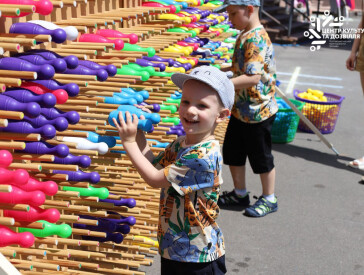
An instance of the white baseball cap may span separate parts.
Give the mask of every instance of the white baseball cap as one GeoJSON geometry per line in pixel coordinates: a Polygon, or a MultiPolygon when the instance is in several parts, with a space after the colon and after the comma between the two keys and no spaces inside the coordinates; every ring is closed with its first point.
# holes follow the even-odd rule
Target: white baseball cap
{"type": "Polygon", "coordinates": [[[197,80],[202,82],[208,85],[217,92],[225,108],[231,109],[234,103],[235,91],[233,83],[230,81],[229,77],[232,77],[232,72],[223,72],[217,68],[213,66],[201,66],[193,69],[190,74],[176,73],[171,76],[171,79],[175,85],[182,89],[184,84],[187,80],[197,80]]]}

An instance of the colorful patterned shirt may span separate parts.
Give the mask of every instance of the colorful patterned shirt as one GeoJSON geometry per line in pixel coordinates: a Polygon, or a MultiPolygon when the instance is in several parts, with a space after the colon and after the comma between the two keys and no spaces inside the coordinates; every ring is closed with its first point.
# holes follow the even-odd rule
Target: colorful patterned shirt
{"type": "Polygon", "coordinates": [[[222,182],[221,172],[222,162],[222,158],[218,141],[211,140],[194,145],[190,147],[184,147],[184,136],[177,139],[168,146],[165,151],[160,153],[154,161],[157,169],[164,169],[165,176],[172,185],[168,188],[162,188],[160,200],[160,213],[158,231],[159,253],[164,258],[181,262],[193,262],[197,263],[214,261],[225,254],[224,239],[221,231],[216,222],[219,212],[219,208],[217,202],[222,182]]]}
{"type": "Polygon", "coordinates": [[[249,123],[256,123],[264,121],[273,115],[278,111],[278,106],[274,97],[275,93],[276,75],[276,69],[273,46],[268,35],[262,25],[239,36],[236,42],[234,53],[232,60],[232,70],[235,77],[245,74],[250,75],[262,75],[266,72],[266,79],[262,78],[257,85],[250,88],[245,88],[235,91],[235,103],[232,109],[232,115],[244,122],[249,123]]]}

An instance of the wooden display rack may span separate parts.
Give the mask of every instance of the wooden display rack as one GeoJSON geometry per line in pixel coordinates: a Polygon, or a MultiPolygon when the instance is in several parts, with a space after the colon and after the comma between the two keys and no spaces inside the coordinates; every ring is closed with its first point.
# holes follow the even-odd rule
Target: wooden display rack
{"type": "MultiPolygon", "coordinates": [[[[106,237],[106,233],[73,228],[71,237],[65,239],[57,237],[36,238],[35,245],[30,248],[11,246],[0,248],[0,252],[23,274],[52,274],[58,272],[64,274],[145,274],[137,269],[142,265],[152,265],[152,255],[157,255],[154,243],[142,237],[156,238],[159,204],[159,190],[150,188],[139,175],[126,155],[109,152],[100,156],[96,150],[76,150],[76,143],[62,141],[64,136],[86,137],[88,133],[75,131],[80,130],[92,131],[101,135],[106,134],[106,130],[115,129],[107,123],[108,114],[119,106],[105,103],[103,98],[96,96],[110,96],[122,87],[130,87],[147,90],[151,93],[147,104],[161,103],[177,89],[164,78],[152,77],[147,82],[141,82],[140,77],[122,76],[109,77],[105,82],[97,82],[94,76],[56,74],[54,78],[63,83],[77,83],[80,87],[79,95],[69,99],[67,103],[56,107],[64,111],[77,110],[82,118],[77,125],[70,125],[67,131],[57,132],[56,138],[46,141],[53,145],[66,144],[73,155],[89,155],[92,160],[91,166],[83,171],[88,172],[97,171],[102,178],[97,185],[86,182],[70,182],[65,174],[54,174],[53,170],[79,171],[79,166],[53,164],[53,155],[34,155],[13,151],[25,148],[25,141],[40,141],[40,134],[24,134],[0,132],[0,149],[6,149],[12,152],[14,160],[9,168],[14,169],[24,168],[28,170],[31,176],[41,181],[52,180],[61,186],[88,187],[107,187],[111,193],[109,199],[134,198],[138,204],[133,208],[117,207],[109,203],[101,203],[97,197],[80,197],[78,192],[60,191],[54,196],[48,197],[42,208],[55,208],[60,211],[61,217],[58,223],[96,225],[96,220],[82,219],[80,215],[114,218],[106,212],[110,210],[126,217],[135,216],[136,222],[121,244],[83,240],[82,236],[106,237]]],[[[0,45],[4,50],[4,56],[36,48],[49,49],[63,55],[73,54],[82,59],[90,60],[102,64],[112,64],[119,67],[134,61],[146,53],[128,53],[115,51],[110,44],[88,44],[68,41],[60,45],[51,42],[48,35],[13,35],[7,33],[13,23],[38,19],[53,22],[59,25],[73,25],[82,33],[93,33],[96,28],[110,28],[138,34],[140,47],[154,47],[159,56],[174,58],[183,55],[164,52],[164,48],[186,38],[189,34],[169,34],[166,30],[179,24],[178,21],[157,20],[157,15],[169,11],[165,9],[141,7],[142,0],[100,0],[78,1],[52,1],[54,9],[50,15],[44,16],[35,13],[21,18],[0,17],[0,45]],[[35,45],[35,41],[43,41],[43,44],[35,45]]],[[[0,71],[0,91],[8,87],[21,85],[18,72],[0,71]]],[[[172,142],[177,136],[165,134],[170,123],[160,123],[153,133],[147,134],[147,137],[163,142],[172,142]]],[[[15,230],[21,225],[10,218],[2,217],[2,209],[27,210],[27,205],[10,205],[0,204],[0,224],[10,226],[15,230]]],[[[0,111],[0,127],[7,124],[7,119],[21,120],[23,116],[22,112],[0,111]]],[[[227,122],[217,128],[215,133],[219,141],[223,140],[227,122]]],[[[0,4],[0,10],[5,14],[12,14],[18,11],[16,7],[5,8],[0,4]]],[[[37,79],[33,72],[23,72],[21,78],[37,79]]],[[[25,226],[29,228],[42,228],[42,223],[35,222],[25,226]]],[[[164,110],[159,115],[172,117],[177,115],[164,110]]],[[[9,186],[0,185],[0,192],[9,192],[9,186]]],[[[152,147],[152,151],[156,155],[163,149],[152,147]]],[[[119,145],[109,150],[123,150],[119,145]]]]}

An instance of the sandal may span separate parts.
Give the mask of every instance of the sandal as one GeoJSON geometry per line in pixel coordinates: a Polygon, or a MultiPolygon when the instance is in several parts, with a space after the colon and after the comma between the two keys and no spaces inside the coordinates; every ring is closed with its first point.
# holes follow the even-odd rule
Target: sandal
{"type": "Polygon", "coordinates": [[[357,168],[361,170],[364,170],[364,155],[362,158],[356,159],[352,161],[351,160],[348,164],[348,166],[355,168],[357,168]]]}

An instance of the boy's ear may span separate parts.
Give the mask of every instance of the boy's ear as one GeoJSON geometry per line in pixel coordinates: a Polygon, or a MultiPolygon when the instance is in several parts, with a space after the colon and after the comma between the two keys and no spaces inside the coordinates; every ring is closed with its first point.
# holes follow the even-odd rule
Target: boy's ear
{"type": "Polygon", "coordinates": [[[216,122],[219,123],[221,122],[229,116],[231,112],[230,111],[229,109],[225,108],[223,108],[219,113],[218,118],[217,116],[216,122]]]}
{"type": "Polygon", "coordinates": [[[251,16],[253,14],[254,10],[254,6],[250,5],[248,5],[247,8],[249,16],[251,16]]]}

